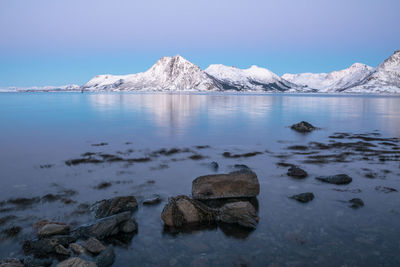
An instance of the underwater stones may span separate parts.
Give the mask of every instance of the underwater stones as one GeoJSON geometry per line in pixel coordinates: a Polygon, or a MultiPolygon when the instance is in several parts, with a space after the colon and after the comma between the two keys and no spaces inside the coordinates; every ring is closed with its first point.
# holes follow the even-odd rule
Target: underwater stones
{"type": "Polygon", "coordinates": [[[243,170],[224,174],[208,175],[199,177],[195,179],[192,183],[192,195],[194,199],[199,199],[203,200],[210,199],[229,198],[246,197],[255,197],[259,194],[260,190],[259,182],[257,176],[254,172],[247,170],[243,170]]]}
{"type": "Polygon", "coordinates": [[[314,199],[314,194],[310,192],[305,192],[307,193],[303,193],[291,196],[291,197],[289,198],[294,199],[302,203],[306,203],[314,199]]]}
{"type": "Polygon", "coordinates": [[[155,205],[159,204],[162,200],[160,196],[156,195],[158,196],[155,196],[151,198],[146,199],[143,201],[143,205],[155,205]]]}
{"type": "Polygon", "coordinates": [[[318,129],[311,124],[305,121],[301,121],[300,123],[294,124],[290,127],[291,129],[301,133],[306,133],[313,132],[311,131],[318,129]]]}
{"type": "Polygon", "coordinates": [[[294,178],[301,179],[306,178],[308,175],[308,173],[304,170],[296,166],[291,166],[288,170],[287,175],[294,178]]]}
{"type": "Polygon", "coordinates": [[[226,204],[220,208],[217,217],[217,221],[226,223],[235,224],[241,225],[241,226],[254,229],[257,225],[259,219],[256,210],[250,202],[246,201],[240,201],[238,202],[234,202],[226,204]]]}
{"type": "Polygon", "coordinates": [[[359,208],[364,206],[364,202],[359,198],[354,198],[348,201],[352,204],[349,206],[355,209],[359,208]]]}
{"type": "Polygon", "coordinates": [[[352,178],[345,174],[336,174],[338,175],[326,176],[320,176],[315,178],[318,180],[327,183],[339,185],[343,185],[348,184],[351,182],[352,182],[352,178]]]}
{"type": "Polygon", "coordinates": [[[181,227],[185,225],[192,224],[208,224],[214,222],[215,216],[215,211],[208,207],[204,204],[199,201],[191,199],[189,197],[182,195],[178,196],[169,198],[167,203],[162,212],[161,217],[164,222],[167,226],[176,227],[181,227]]]}
{"type": "Polygon", "coordinates": [[[121,197],[116,197],[111,199],[103,200],[97,202],[93,204],[91,210],[94,211],[96,219],[97,218],[102,218],[117,214],[123,212],[127,212],[127,211],[131,212],[135,211],[138,207],[138,204],[135,197],[133,196],[119,196],[121,197]]]}
{"type": "Polygon", "coordinates": [[[375,190],[386,193],[398,192],[398,190],[394,188],[382,186],[377,186],[376,185],[375,190]]]}

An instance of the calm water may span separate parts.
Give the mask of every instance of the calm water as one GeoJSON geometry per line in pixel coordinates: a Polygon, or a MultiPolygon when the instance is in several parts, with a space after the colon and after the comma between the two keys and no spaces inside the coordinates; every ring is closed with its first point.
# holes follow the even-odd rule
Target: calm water
{"type": "MultiPolygon", "coordinates": [[[[0,226],[1,230],[13,225],[23,226],[23,232],[15,239],[0,237],[0,258],[20,254],[21,241],[32,236],[32,223],[44,218],[78,224],[88,221],[90,216],[73,213],[79,204],[125,194],[134,194],[139,201],[158,193],[164,200],[159,206],[141,207],[134,215],[139,224],[139,232],[128,245],[117,247],[117,258],[115,266],[133,265],[142,266],[212,266],[216,265],[281,266],[339,266],[344,264],[366,266],[400,266],[400,192],[386,193],[375,190],[376,185],[400,189],[400,161],[395,158],[385,161],[373,160],[361,160],[355,156],[351,160],[320,163],[305,163],[306,156],[286,148],[295,145],[307,145],[312,141],[327,143],[335,141],[330,137],[335,132],[379,134],[383,137],[400,137],[400,97],[384,96],[285,95],[183,94],[144,93],[132,94],[30,93],[2,93],[0,99],[0,201],[15,197],[40,197],[48,193],[54,193],[61,188],[77,190],[78,194],[72,197],[76,203],[66,205],[60,202],[47,203],[41,202],[28,209],[0,213],[0,218],[12,214],[18,217],[0,226]],[[216,160],[220,166],[218,173],[232,172],[234,164],[247,164],[258,174],[262,190],[258,198],[260,223],[254,232],[245,232],[235,229],[212,228],[172,234],[164,230],[160,215],[168,197],[180,194],[190,195],[192,180],[199,176],[214,173],[208,164],[216,160]],[[146,156],[156,149],[173,147],[189,148],[207,157],[197,161],[188,159],[189,153],[182,153],[168,157],[153,158],[150,162],[128,165],[121,163],[87,164],[69,167],[64,162],[86,152],[123,153],[138,157],[146,156]],[[313,179],[319,175],[329,175],[338,173],[346,173],[354,178],[351,184],[344,186],[323,184],[313,179]],[[305,180],[295,180],[285,175],[288,168],[278,167],[277,162],[297,163],[310,174],[305,180]],[[322,128],[308,135],[297,134],[287,126],[303,120],[322,128]],[[301,204],[287,197],[301,192],[314,192],[316,197],[311,203],[301,204]],[[264,154],[249,158],[229,159],[222,156],[225,151],[236,153],[260,151],[264,154]],[[365,206],[355,211],[345,202],[354,197],[363,198],[365,206]],[[112,186],[103,190],[93,188],[101,182],[111,182],[112,186]],[[207,145],[211,148],[196,150],[196,145],[207,145]],[[366,178],[365,174],[371,172],[376,175],[373,179],[366,178]],[[354,190],[350,192],[338,192],[334,188],[354,190]],[[91,146],[105,141],[106,146],[91,146]]],[[[330,154],[320,150],[318,154],[330,154]]],[[[386,151],[396,151],[390,147],[386,151]]]]}

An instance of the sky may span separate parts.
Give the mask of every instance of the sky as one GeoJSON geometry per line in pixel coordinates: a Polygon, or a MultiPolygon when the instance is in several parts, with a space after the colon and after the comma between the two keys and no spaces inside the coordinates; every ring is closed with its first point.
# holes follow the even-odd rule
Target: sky
{"type": "Polygon", "coordinates": [[[255,65],[267,68],[279,75],[286,73],[317,72],[328,72],[345,68],[358,61],[375,67],[400,47],[400,0],[394,0],[248,0],[149,0],[143,1],[121,0],[0,0],[0,87],[16,86],[21,87],[72,84],[82,85],[97,74],[125,74],[145,71],[161,57],[179,54],[203,68],[216,63],[245,68],[255,65]]]}

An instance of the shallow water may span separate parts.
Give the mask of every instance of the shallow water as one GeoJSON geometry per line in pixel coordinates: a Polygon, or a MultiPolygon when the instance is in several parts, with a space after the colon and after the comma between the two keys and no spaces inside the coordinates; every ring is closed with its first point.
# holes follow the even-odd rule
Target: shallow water
{"type": "Polygon", "coordinates": [[[24,229],[16,239],[0,237],[0,258],[21,253],[21,241],[32,236],[32,223],[44,218],[77,224],[89,221],[89,215],[73,213],[79,204],[126,194],[134,194],[140,201],[155,194],[163,196],[163,202],[156,206],[140,206],[134,216],[139,224],[139,231],[127,246],[117,246],[116,266],[132,265],[143,266],[193,266],[221,265],[276,266],[343,265],[400,266],[400,229],[400,192],[386,193],[375,190],[378,185],[400,189],[400,151],[379,141],[368,141],[378,149],[393,152],[388,154],[363,159],[364,154],[347,148],[326,150],[308,149],[317,153],[307,155],[293,154],[306,152],[286,149],[294,145],[308,145],[312,141],[324,143],[361,141],[331,138],[336,131],[382,138],[400,137],[400,97],[386,96],[289,95],[197,94],[136,93],[132,94],[28,93],[2,93],[0,97],[0,201],[18,197],[38,197],[65,189],[75,189],[79,194],[69,197],[77,203],[67,204],[57,201],[50,203],[41,201],[25,209],[0,212],[0,218],[11,214],[17,217],[0,226],[0,230],[16,224],[24,229]],[[191,181],[199,176],[214,173],[208,164],[213,161],[219,162],[218,174],[234,170],[233,164],[246,164],[257,173],[261,186],[261,192],[258,198],[260,221],[255,231],[249,232],[236,228],[214,227],[173,234],[164,230],[160,215],[168,197],[180,194],[191,195],[191,181]],[[121,162],[67,166],[64,161],[76,158],[86,152],[98,152],[139,158],[149,156],[154,150],[174,148],[189,148],[189,152],[167,156],[151,157],[151,161],[128,164],[121,162]],[[343,186],[324,184],[314,179],[319,175],[330,175],[344,172],[353,177],[353,182],[343,186]],[[305,180],[297,180],[286,176],[287,168],[278,166],[278,162],[298,164],[310,174],[305,180]],[[303,120],[310,122],[321,129],[306,135],[294,132],[287,126],[303,120]],[[314,155],[330,155],[350,151],[354,153],[345,159],[320,162],[304,162],[314,155]],[[316,199],[306,204],[298,203],[287,196],[303,192],[314,192],[316,199]],[[259,151],[263,154],[247,158],[224,158],[221,153],[225,152],[240,153],[259,151]],[[356,210],[349,207],[347,201],[355,197],[363,199],[365,206],[356,210]],[[111,186],[100,191],[94,187],[102,182],[111,182],[111,186]],[[200,153],[205,159],[192,160],[187,157],[200,153]],[[362,191],[342,192],[331,189],[356,190],[362,191]],[[366,178],[365,175],[372,172],[375,178],[366,178]],[[108,144],[101,146],[92,146],[103,142],[108,144]],[[200,150],[197,145],[208,145],[200,150]]]}

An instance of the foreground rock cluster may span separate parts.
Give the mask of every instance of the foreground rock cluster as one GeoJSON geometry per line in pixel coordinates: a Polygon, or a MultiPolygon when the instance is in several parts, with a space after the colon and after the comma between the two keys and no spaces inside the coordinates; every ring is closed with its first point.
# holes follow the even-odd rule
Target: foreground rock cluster
{"type": "Polygon", "coordinates": [[[252,229],[256,228],[259,219],[257,213],[256,208],[251,204],[251,200],[256,198],[260,191],[260,185],[256,174],[250,170],[247,169],[226,174],[208,175],[196,178],[192,183],[192,198],[182,195],[170,198],[162,211],[161,217],[166,226],[177,228],[193,225],[192,226],[208,225],[218,223],[224,223],[233,224],[252,229]]]}
{"type": "Polygon", "coordinates": [[[94,220],[86,224],[73,228],[64,223],[43,220],[36,223],[34,227],[37,237],[30,240],[26,240],[23,245],[23,250],[27,256],[20,259],[6,259],[2,261],[1,266],[9,267],[14,266],[51,266],[56,258],[59,262],[57,267],[65,267],[70,266],[83,267],[85,266],[92,267],[96,266],[103,267],[111,266],[115,260],[115,256],[114,249],[112,245],[107,246],[108,241],[113,239],[130,240],[137,231],[138,227],[137,223],[132,217],[133,212],[138,208],[138,204],[134,196],[122,196],[100,201],[92,205],[91,210],[94,216],[94,220]]]}

